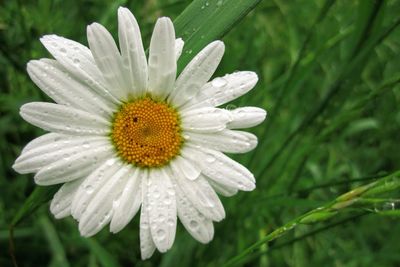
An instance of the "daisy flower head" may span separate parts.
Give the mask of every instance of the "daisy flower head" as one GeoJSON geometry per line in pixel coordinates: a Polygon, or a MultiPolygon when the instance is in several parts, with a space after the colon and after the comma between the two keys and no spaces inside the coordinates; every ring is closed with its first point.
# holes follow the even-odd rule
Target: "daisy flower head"
{"type": "Polygon", "coordinates": [[[254,87],[258,79],[254,72],[240,71],[210,80],[224,53],[224,43],[215,40],[198,53],[177,78],[177,62],[184,44],[183,39],[176,39],[173,25],[170,19],[165,17],[158,19],[152,35],[147,59],[144,50],[138,25],[130,10],[121,7],[118,11],[118,27],[119,49],[109,32],[97,22],[87,26],[88,47],[71,40],[54,35],[46,35],[40,40],[55,59],[31,60],[26,68],[33,82],[56,103],[38,102],[27,103],[21,107],[20,114],[28,122],[49,132],[27,144],[13,166],[18,173],[35,173],[34,180],[39,185],[63,184],[50,203],[50,210],[57,219],[72,215],[79,223],[79,230],[82,236],[92,236],[109,224],[111,232],[116,233],[125,227],[139,211],[141,254],[143,259],[149,258],[157,248],[161,252],[167,251],[172,245],[175,237],[177,218],[194,238],[200,242],[206,243],[212,240],[214,232],[213,222],[222,220],[226,214],[217,194],[230,197],[240,190],[249,191],[255,188],[255,177],[244,167],[222,153],[246,153],[257,145],[257,136],[237,129],[255,126],[265,120],[266,112],[258,107],[245,107],[229,110],[218,107],[246,93],[254,87]]]}

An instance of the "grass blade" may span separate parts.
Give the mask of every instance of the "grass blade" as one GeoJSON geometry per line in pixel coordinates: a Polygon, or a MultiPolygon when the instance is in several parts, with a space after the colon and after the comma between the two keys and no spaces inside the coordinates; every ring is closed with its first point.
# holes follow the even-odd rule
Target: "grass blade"
{"type": "Polygon", "coordinates": [[[176,34],[176,36],[181,37],[185,42],[184,50],[178,62],[179,73],[187,64],[205,45],[214,40],[222,38],[228,31],[254,8],[261,0],[213,0],[209,1],[197,0],[191,3],[174,22],[176,34]]]}

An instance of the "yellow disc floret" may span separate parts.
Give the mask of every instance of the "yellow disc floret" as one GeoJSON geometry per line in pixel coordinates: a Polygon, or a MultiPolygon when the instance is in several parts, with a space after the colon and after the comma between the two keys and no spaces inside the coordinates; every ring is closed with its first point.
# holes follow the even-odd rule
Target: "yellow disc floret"
{"type": "Polygon", "coordinates": [[[149,97],[145,97],[122,105],[121,109],[115,114],[112,130],[111,137],[119,155],[125,161],[140,167],[160,167],[167,163],[179,153],[183,140],[181,136],[180,120],[177,112],[166,103],[154,101],[149,97]]]}

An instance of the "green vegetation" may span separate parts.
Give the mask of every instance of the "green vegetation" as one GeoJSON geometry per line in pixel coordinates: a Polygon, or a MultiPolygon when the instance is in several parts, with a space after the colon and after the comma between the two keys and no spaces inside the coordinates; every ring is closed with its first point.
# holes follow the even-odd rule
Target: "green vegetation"
{"type": "Polygon", "coordinates": [[[0,266],[13,266],[11,254],[19,266],[235,266],[399,266],[400,211],[400,1],[396,0],[336,0],[167,0],[135,1],[124,0],[110,1],[9,0],[0,2],[0,266]],[[252,70],[259,74],[259,82],[251,92],[225,107],[229,109],[240,106],[260,106],[268,111],[267,121],[252,130],[259,138],[259,146],[249,154],[231,156],[252,170],[257,180],[257,190],[222,199],[228,217],[215,225],[215,238],[208,246],[197,243],[179,223],[174,247],[165,254],[156,253],[150,260],[140,261],[138,214],[124,230],[114,236],[106,229],[90,239],[80,237],[76,222],[71,218],[57,220],[50,214],[48,201],[58,187],[37,187],[31,175],[19,175],[12,170],[11,166],[25,144],[45,132],[23,121],[18,112],[21,104],[33,101],[51,101],[30,80],[24,67],[30,59],[50,57],[39,41],[40,36],[52,33],[87,44],[85,26],[96,20],[104,25],[117,37],[117,8],[121,5],[130,8],[141,26],[145,48],[149,43],[153,26],[158,16],[170,16],[174,21],[178,36],[187,41],[179,65],[180,69],[207,43],[215,39],[222,39],[226,46],[225,56],[215,76],[219,76],[239,70],[252,70]],[[13,239],[9,237],[9,228],[12,224],[13,239]]]}

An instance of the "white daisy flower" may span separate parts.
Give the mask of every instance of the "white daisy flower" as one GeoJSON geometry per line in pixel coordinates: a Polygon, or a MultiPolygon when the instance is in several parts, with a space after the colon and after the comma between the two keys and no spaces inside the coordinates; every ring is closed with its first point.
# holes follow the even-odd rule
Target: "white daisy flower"
{"type": "Polygon", "coordinates": [[[174,241],[178,217],[189,233],[200,242],[206,243],[212,240],[214,232],[213,221],[221,221],[225,216],[225,212],[216,192],[224,196],[232,196],[239,190],[249,191],[255,188],[255,177],[244,167],[222,153],[245,153],[257,146],[257,138],[251,133],[235,130],[255,126],[265,119],[266,113],[262,108],[246,107],[229,110],[218,107],[244,94],[254,87],[258,79],[255,73],[247,71],[236,72],[209,81],[224,54],[224,44],[220,41],[215,41],[206,46],[186,67],[176,80],[177,62],[183,47],[183,39],[176,39],[173,25],[170,19],[165,17],[158,19],[150,43],[148,63],[145,55],[138,24],[130,11],[125,8],[118,8],[119,50],[109,31],[99,24],[94,23],[87,27],[87,36],[90,49],[74,41],[54,35],[48,35],[41,38],[43,44],[55,59],[32,60],[28,64],[28,73],[37,86],[57,103],[34,102],[23,105],[19,113],[28,122],[50,132],[32,141],[25,147],[13,166],[18,173],[35,173],[35,182],[39,185],[63,184],[51,202],[50,210],[57,219],[71,215],[78,221],[81,235],[88,237],[95,234],[109,223],[111,232],[116,233],[125,227],[140,209],[140,232],[141,254],[143,259],[149,258],[157,248],[161,252],[168,251],[174,241]]]}

